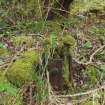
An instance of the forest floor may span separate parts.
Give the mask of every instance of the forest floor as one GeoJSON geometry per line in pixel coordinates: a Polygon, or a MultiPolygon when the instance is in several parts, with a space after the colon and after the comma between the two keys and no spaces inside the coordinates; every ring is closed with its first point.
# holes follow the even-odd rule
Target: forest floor
{"type": "MultiPolygon", "coordinates": [[[[19,25],[19,24],[15,27],[7,27],[6,29],[0,30],[1,35],[0,38],[0,105],[36,105],[35,102],[39,105],[76,105],[105,105],[105,48],[105,11],[97,13],[94,11],[89,11],[91,12],[77,14],[75,15],[71,15],[67,20],[67,18],[59,20],[47,21],[43,21],[27,22],[27,24],[24,22],[19,25]],[[59,37],[66,37],[66,35],[72,36],[76,41],[75,45],[73,47],[72,54],[73,76],[73,85],[67,86],[66,89],[56,91],[51,87],[49,79],[49,74],[46,73],[47,79],[43,80],[41,76],[41,78],[36,76],[37,73],[33,76],[37,77],[32,77],[33,72],[31,68],[33,67],[33,63],[38,64],[39,62],[37,58],[34,53],[29,51],[35,51],[37,50],[41,58],[40,52],[43,52],[43,40],[45,40],[44,45],[48,45],[48,49],[44,49],[47,55],[50,53],[46,51],[49,49],[49,43],[48,37],[53,44],[50,47],[54,49],[55,44],[58,43],[59,37]],[[27,80],[31,82],[25,84],[21,86],[22,83],[27,80]],[[36,80],[33,82],[34,78],[36,80]],[[12,72],[7,71],[13,71],[12,72]]],[[[46,70],[46,64],[48,64],[49,55],[44,66],[42,76],[46,70]]],[[[50,54],[54,54],[54,50],[51,50],[50,54]]],[[[54,66],[59,64],[55,63],[54,66]]],[[[62,66],[62,64],[59,65],[62,66]]]]}

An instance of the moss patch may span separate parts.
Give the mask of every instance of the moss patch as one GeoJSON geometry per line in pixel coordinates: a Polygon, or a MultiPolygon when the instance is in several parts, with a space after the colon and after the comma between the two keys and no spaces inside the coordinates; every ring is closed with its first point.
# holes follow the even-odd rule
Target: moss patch
{"type": "Polygon", "coordinates": [[[90,10],[92,10],[96,9],[100,11],[104,9],[105,5],[105,0],[75,0],[74,4],[72,5],[71,12],[72,14],[76,14],[86,12],[90,10]]]}
{"type": "Polygon", "coordinates": [[[5,56],[9,54],[8,50],[4,48],[0,48],[0,56],[5,56]]]}
{"type": "Polygon", "coordinates": [[[24,45],[24,44],[28,47],[32,47],[33,42],[33,38],[31,36],[19,35],[21,36],[14,37],[12,38],[14,46],[18,46],[17,47],[24,45]]]}
{"type": "Polygon", "coordinates": [[[6,74],[8,80],[15,85],[20,87],[20,86],[26,82],[34,80],[34,73],[35,75],[34,64],[35,66],[38,62],[39,61],[38,52],[32,51],[28,51],[26,52],[22,55],[21,59],[18,59],[9,69],[6,74]]]}

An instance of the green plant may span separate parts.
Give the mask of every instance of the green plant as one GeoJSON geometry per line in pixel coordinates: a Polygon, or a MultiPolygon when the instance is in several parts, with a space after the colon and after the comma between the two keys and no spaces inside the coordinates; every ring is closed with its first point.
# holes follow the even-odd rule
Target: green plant
{"type": "Polygon", "coordinates": [[[6,78],[6,77],[2,75],[2,72],[0,72],[0,77],[1,75],[0,80],[0,92],[3,92],[11,96],[14,96],[15,97],[17,93],[18,89],[15,87],[10,83],[9,82],[6,78]]]}
{"type": "Polygon", "coordinates": [[[31,48],[33,44],[34,41],[32,37],[31,36],[21,35],[20,36],[12,37],[11,39],[13,42],[14,46],[18,47],[23,46],[24,46],[24,43],[26,47],[27,45],[27,48],[31,48]]]}
{"type": "Polygon", "coordinates": [[[90,88],[95,86],[99,85],[99,74],[97,70],[94,66],[89,65],[85,68],[87,69],[84,71],[86,79],[86,84],[89,85],[90,88]]]}

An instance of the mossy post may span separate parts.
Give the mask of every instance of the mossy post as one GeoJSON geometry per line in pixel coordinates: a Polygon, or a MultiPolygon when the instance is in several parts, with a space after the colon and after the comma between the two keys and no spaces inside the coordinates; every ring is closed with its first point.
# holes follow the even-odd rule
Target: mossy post
{"type": "Polygon", "coordinates": [[[72,61],[72,55],[73,57],[72,52],[73,48],[76,42],[74,38],[72,36],[68,35],[62,38],[63,44],[64,60],[64,72],[63,76],[64,74],[64,79],[66,83],[66,85],[68,85],[69,87],[70,84],[73,85],[73,74],[72,61]]]}
{"type": "MultiPolygon", "coordinates": [[[[72,52],[76,42],[74,38],[70,35],[64,35],[66,36],[61,37],[63,36],[56,37],[56,39],[53,39],[56,41],[53,41],[53,45],[55,45],[55,47],[53,46],[52,45],[50,38],[51,37],[49,37],[45,39],[43,44],[44,46],[44,53],[43,51],[44,57],[44,62],[45,62],[46,62],[45,57],[46,59],[46,55],[47,57],[49,52],[50,54],[51,55],[49,59],[48,66],[52,64],[53,66],[50,66],[49,71],[52,71],[49,73],[53,73],[56,68],[56,70],[57,72],[55,72],[56,76],[57,74],[58,71],[61,75],[58,75],[57,78],[55,77],[55,78],[53,77],[55,79],[56,78],[56,81],[56,83],[59,77],[60,79],[64,80],[65,84],[63,85],[70,86],[71,86],[71,83],[73,86],[72,67],[72,52]],[[58,64],[56,64],[57,61],[61,62],[58,64]],[[59,65],[60,63],[60,66],[63,66],[61,67],[55,65],[59,65]],[[52,55],[52,51],[54,51],[53,53],[52,55]],[[53,67],[54,65],[56,67],[53,67]],[[63,73],[60,72],[64,71],[63,72],[63,73]],[[63,60],[63,64],[62,62],[63,60]],[[60,60],[62,61],[59,61],[60,60]],[[63,78],[65,79],[62,79],[63,78]]],[[[51,83],[52,85],[54,81],[55,82],[54,80],[51,80],[53,82],[51,83]]],[[[44,64],[46,64],[44,63],[42,63],[44,64]]],[[[54,87],[53,85],[52,87],[54,87]]],[[[59,86],[59,83],[58,84],[59,86]]]]}

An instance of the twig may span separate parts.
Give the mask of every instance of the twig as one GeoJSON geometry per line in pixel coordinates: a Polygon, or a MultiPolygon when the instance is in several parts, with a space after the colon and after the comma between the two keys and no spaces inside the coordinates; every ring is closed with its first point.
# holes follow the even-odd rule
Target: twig
{"type": "Polygon", "coordinates": [[[64,95],[56,95],[56,97],[61,98],[74,97],[83,96],[84,95],[88,95],[96,92],[100,90],[105,89],[105,86],[104,85],[99,88],[93,89],[95,90],[90,90],[86,92],[76,93],[77,94],[64,95]]]}
{"type": "Polygon", "coordinates": [[[82,62],[78,60],[76,58],[72,58],[79,64],[88,65],[93,63],[93,61],[92,61],[95,55],[100,51],[105,48],[105,45],[102,46],[95,51],[90,57],[89,61],[85,63],[86,62],[82,62]]]}

